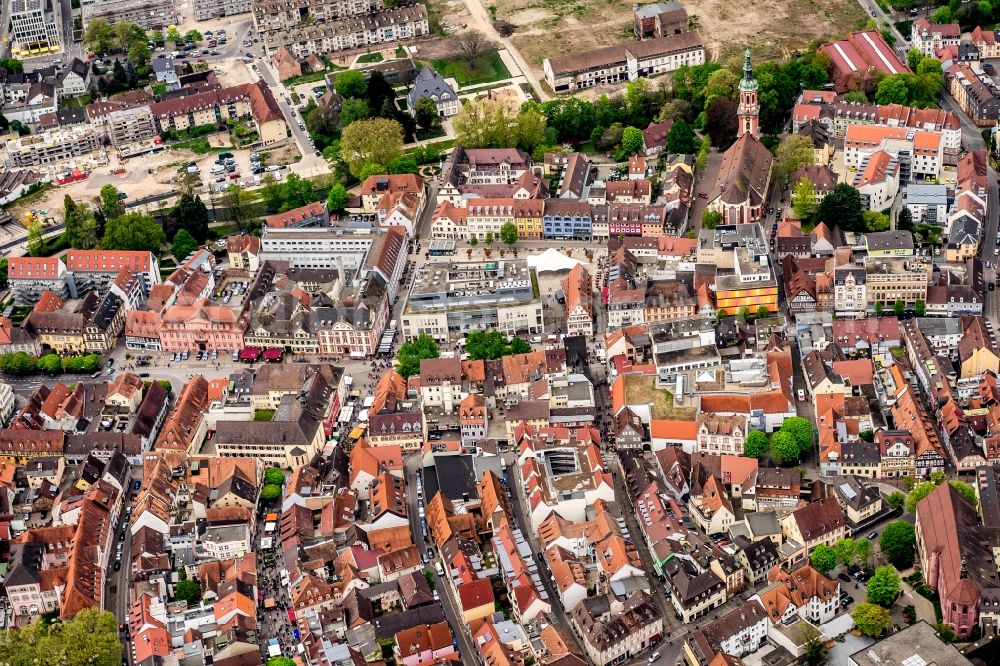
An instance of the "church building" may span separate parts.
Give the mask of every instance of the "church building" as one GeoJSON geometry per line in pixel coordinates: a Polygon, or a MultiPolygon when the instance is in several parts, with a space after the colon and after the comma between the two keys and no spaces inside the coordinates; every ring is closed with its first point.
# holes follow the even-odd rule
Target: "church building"
{"type": "Polygon", "coordinates": [[[749,48],[746,49],[743,76],[739,84],[739,99],[737,109],[737,140],[725,151],[716,183],[709,197],[709,207],[722,213],[724,224],[735,224],[755,222],[764,218],[767,211],[767,197],[774,157],[760,140],[758,82],[754,77],[749,48]]]}

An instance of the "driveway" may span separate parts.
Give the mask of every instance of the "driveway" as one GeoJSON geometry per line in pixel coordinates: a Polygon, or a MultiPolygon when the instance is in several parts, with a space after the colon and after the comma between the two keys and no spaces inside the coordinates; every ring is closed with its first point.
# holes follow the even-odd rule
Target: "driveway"
{"type": "Polygon", "coordinates": [[[707,194],[714,188],[722,161],[722,155],[713,148],[709,155],[705,169],[696,174],[694,190],[696,193],[690,213],[688,229],[696,231],[700,229],[702,214],[709,201],[696,194],[703,192],[707,194]]]}

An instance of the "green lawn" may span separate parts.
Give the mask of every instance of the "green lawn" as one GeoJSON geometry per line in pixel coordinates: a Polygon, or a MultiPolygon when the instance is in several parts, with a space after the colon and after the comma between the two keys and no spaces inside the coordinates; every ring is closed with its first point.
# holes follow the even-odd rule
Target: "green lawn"
{"type": "Polygon", "coordinates": [[[357,61],[358,64],[377,63],[383,61],[383,56],[379,53],[369,53],[359,57],[357,61]]]}
{"type": "Polygon", "coordinates": [[[281,82],[289,89],[301,84],[306,83],[310,83],[324,80],[327,73],[338,71],[345,69],[331,64],[325,71],[312,72],[298,77],[292,77],[281,82]]]}
{"type": "Polygon", "coordinates": [[[214,152],[219,152],[227,148],[218,148],[211,146],[207,138],[202,137],[191,140],[172,144],[173,149],[186,149],[200,155],[208,154],[214,152]]]}
{"type": "Polygon", "coordinates": [[[257,409],[254,413],[254,422],[267,422],[272,421],[276,410],[270,409],[257,409]]]}
{"type": "Polygon", "coordinates": [[[461,87],[494,82],[510,78],[510,74],[496,50],[481,54],[476,70],[471,70],[462,57],[430,61],[434,70],[446,78],[454,78],[461,87]]]}

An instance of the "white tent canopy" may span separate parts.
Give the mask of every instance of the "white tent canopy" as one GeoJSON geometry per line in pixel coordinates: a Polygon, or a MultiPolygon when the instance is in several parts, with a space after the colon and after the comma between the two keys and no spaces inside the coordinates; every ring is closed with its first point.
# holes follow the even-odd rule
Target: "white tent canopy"
{"type": "Polygon", "coordinates": [[[550,248],[541,254],[537,255],[528,255],[527,260],[529,267],[533,268],[538,272],[550,272],[567,271],[579,264],[583,263],[582,261],[569,257],[553,248],[550,248]]]}

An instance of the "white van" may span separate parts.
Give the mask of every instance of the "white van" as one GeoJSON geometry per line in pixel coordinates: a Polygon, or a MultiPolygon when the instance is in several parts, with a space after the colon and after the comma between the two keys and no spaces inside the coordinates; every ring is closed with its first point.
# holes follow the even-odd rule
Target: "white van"
{"type": "Polygon", "coordinates": [[[212,174],[220,174],[224,172],[226,168],[222,165],[218,164],[212,166],[211,171],[212,174]]]}

